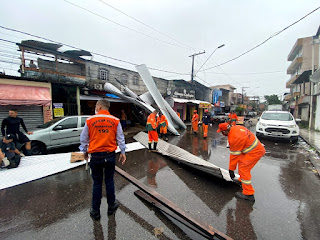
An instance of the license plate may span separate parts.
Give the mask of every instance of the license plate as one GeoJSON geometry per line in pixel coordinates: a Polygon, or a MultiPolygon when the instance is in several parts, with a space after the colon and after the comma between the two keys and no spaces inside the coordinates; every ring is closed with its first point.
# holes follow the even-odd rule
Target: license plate
{"type": "Polygon", "coordinates": [[[282,133],[274,132],[270,133],[275,136],[282,136],[282,133]]]}

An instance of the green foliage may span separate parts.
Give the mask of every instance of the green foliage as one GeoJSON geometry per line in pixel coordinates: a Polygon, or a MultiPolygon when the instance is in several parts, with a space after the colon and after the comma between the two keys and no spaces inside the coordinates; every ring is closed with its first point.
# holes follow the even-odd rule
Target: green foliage
{"type": "Polygon", "coordinates": [[[237,106],[235,110],[236,114],[241,116],[244,110],[245,109],[239,106],[237,106]]]}
{"type": "Polygon", "coordinates": [[[264,98],[265,98],[268,105],[275,104],[281,104],[281,102],[278,97],[278,96],[274,94],[272,95],[265,95],[264,98]]]}

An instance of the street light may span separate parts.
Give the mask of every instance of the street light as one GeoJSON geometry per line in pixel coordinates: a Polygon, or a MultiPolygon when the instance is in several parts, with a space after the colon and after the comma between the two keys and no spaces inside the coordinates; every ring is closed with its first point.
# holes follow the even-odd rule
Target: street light
{"type": "Polygon", "coordinates": [[[218,46],[211,54],[207,59],[198,70],[195,74],[196,75],[205,64],[210,58],[216,50],[225,46],[225,44],[221,44],[223,45],[218,46]]]}

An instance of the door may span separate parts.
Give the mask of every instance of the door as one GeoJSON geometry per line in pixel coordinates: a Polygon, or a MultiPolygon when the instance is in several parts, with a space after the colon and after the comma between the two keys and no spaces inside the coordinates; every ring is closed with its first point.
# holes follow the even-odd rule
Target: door
{"type": "Polygon", "coordinates": [[[78,144],[80,141],[80,136],[82,128],[77,126],[81,126],[78,123],[78,118],[80,121],[80,117],[70,117],[62,120],[54,126],[51,130],[51,143],[52,147],[61,146],[65,146],[69,145],[78,144]]]}

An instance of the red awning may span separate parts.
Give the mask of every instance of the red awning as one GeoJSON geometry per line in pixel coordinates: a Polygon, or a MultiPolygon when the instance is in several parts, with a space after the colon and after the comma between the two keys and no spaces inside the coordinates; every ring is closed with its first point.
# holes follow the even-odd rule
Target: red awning
{"type": "Polygon", "coordinates": [[[51,104],[51,96],[49,88],[43,87],[25,86],[0,84],[0,105],[30,105],[47,106],[51,104]]]}

